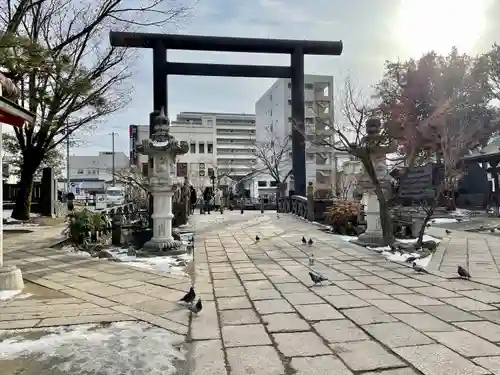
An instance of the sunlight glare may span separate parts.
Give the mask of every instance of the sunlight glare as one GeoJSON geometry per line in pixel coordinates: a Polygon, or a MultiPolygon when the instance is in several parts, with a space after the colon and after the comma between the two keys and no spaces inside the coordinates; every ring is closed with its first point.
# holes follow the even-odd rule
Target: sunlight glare
{"type": "Polygon", "coordinates": [[[453,46],[457,46],[460,52],[471,52],[481,37],[486,25],[486,12],[488,8],[488,3],[495,0],[401,0],[397,14],[395,32],[403,50],[411,57],[419,57],[424,53],[433,50],[441,54],[447,54],[453,46]]]}

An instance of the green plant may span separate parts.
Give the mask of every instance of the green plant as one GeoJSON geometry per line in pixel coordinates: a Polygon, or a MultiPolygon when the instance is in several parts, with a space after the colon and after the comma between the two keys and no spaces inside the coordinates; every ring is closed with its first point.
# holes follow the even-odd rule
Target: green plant
{"type": "Polygon", "coordinates": [[[102,213],[97,213],[87,209],[83,209],[83,210],[75,212],[71,215],[67,232],[71,241],[78,244],[82,244],[91,240],[91,237],[95,236],[98,231],[104,231],[106,228],[106,223],[102,213]]]}

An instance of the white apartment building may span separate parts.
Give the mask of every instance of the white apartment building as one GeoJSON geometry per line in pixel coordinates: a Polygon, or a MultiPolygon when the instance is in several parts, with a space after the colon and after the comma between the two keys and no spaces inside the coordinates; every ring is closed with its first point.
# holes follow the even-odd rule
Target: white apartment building
{"type": "MultiPolygon", "coordinates": [[[[319,137],[327,137],[333,142],[333,132],[331,128],[334,120],[333,101],[333,76],[305,75],[304,79],[305,87],[305,122],[307,138],[306,145],[306,182],[313,182],[316,188],[327,189],[335,185],[335,161],[333,148],[326,147],[310,142],[319,137]]],[[[271,137],[282,140],[292,134],[291,103],[291,80],[282,78],[275,81],[256,103],[255,107],[256,115],[256,135],[259,142],[267,140],[271,137]]],[[[265,191],[269,189],[272,180],[271,176],[261,175],[258,179],[257,183],[259,190],[265,191]]],[[[284,165],[283,171],[291,169],[291,160],[284,165]]],[[[291,159],[291,139],[289,156],[291,159]]]]}
{"type": "MultiPolygon", "coordinates": [[[[170,125],[170,131],[177,141],[186,141],[189,145],[189,153],[178,156],[177,165],[186,164],[188,177],[191,183],[201,189],[212,184],[209,176],[213,173],[217,176],[222,176],[220,183],[225,186],[228,182],[228,178],[238,180],[250,174],[254,169],[256,159],[253,150],[255,139],[255,116],[251,114],[181,112],[170,125]]],[[[136,130],[131,130],[131,159],[134,164],[143,168],[147,168],[147,155],[133,155],[132,149],[134,145],[139,144],[145,139],[149,139],[149,125],[139,125],[136,130]]],[[[179,182],[184,178],[180,177],[179,182]]]]}
{"type": "MultiPolygon", "coordinates": [[[[91,192],[99,192],[105,189],[105,187],[110,185],[113,179],[112,169],[113,169],[113,152],[102,151],[97,155],[69,156],[69,165],[70,163],[69,174],[70,182],[74,183],[77,188],[91,192]]],[[[128,170],[130,162],[128,156],[123,152],[115,152],[114,162],[116,174],[121,170],[128,170]]],[[[62,184],[66,181],[59,180],[62,184]]],[[[59,187],[64,189],[63,185],[59,187]]]]}

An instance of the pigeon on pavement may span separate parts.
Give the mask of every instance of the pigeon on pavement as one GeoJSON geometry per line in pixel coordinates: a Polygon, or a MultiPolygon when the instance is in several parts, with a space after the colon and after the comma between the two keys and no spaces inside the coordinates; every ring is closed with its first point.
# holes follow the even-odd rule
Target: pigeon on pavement
{"type": "Polygon", "coordinates": [[[322,283],[323,281],[327,281],[328,279],[320,275],[317,275],[311,272],[309,272],[310,277],[312,281],[313,281],[315,285],[319,283],[322,283]]]}
{"type": "Polygon", "coordinates": [[[260,238],[257,234],[255,237],[255,241],[258,242],[260,241],[260,238]]]}
{"type": "Polygon", "coordinates": [[[311,254],[309,258],[309,264],[310,266],[314,265],[314,263],[315,259],[314,254],[311,254]]]}
{"type": "Polygon", "coordinates": [[[446,231],[446,235],[447,233],[448,235],[452,233],[450,230],[446,229],[445,233],[446,231]]]}
{"type": "Polygon", "coordinates": [[[190,305],[189,304],[188,308],[191,312],[196,314],[197,315],[202,309],[202,304],[201,297],[196,304],[194,306],[190,305]]]}
{"type": "Polygon", "coordinates": [[[457,271],[459,276],[462,278],[470,279],[471,277],[470,273],[464,268],[463,267],[459,265],[457,271]]]}
{"type": "Polygon", "coordinates": [[[314,242],[313,241],[311,238],[308,240],[308,245],[311,246],[312,246],[314,242]]]}
{"type": "Polygon", "coordinates": [[[426,274],[430,273],[425,269],[419,266],[414,262],[413,263],[413,268],[416,272],[421,273],[428,273],[426,274]]]}
{"type": "Polygon", "coordinates": [[[196,296],[196,294],[193,287],[190,287],[189,291],[181,298],[179,302],[184,302],[190,304],[193,302],[196,296]]]}
{"type": "Polygon", "coordinates": [[[306,244],[307,242],[307,241],[303,235],[301,242],[302,241],[303,244],[306,244]]]}

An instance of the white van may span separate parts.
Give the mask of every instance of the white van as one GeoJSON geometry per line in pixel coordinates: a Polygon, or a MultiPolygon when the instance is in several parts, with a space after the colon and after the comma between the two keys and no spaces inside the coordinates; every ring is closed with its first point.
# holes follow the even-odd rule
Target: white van
{"type": "Polygon", "coordinates": [[[125,195],[123,189],[120,187],[108,187],[106,190],[106,200],[108,205],[110,206],[114,206],[121,205],[125,204],[125,195]]]}

